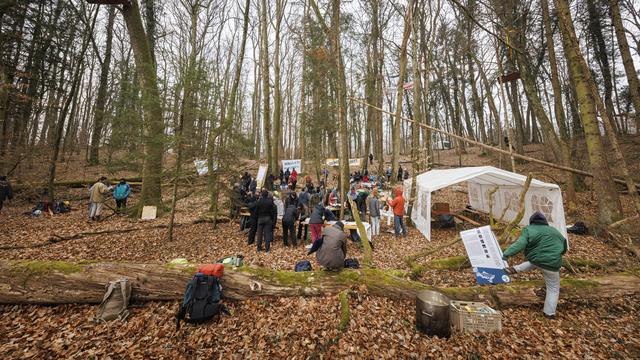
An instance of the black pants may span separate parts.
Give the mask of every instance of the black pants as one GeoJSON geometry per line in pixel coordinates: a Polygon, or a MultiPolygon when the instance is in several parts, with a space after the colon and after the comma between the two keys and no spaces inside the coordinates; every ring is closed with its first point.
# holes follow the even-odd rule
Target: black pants
{"type": "Polygon", "coordinates": [[[248,223],[247,227],[251,228],[250,229],[248,233],[248,245],[250,245],[254,244],[257,231],[257,218],[254,218],[250,217],[248,223]]]}
{"type": "Polygon", "coordinates": [[[283,241],[285,246],[288,246],[288,240],[290,237],[292,245],[297,247],[297,243],[295,235],[295,224],[293,223],[288,223],[282,222],[283,230],[283,241]]]}
{"type": "Polygon", "coordinates": [[[297,233],[297,239],[300,240],[304,243],[306,243],[308,238],[308,234],[309,226],[307,225],[305,225],[301,222],[299,222],[297,233]],[[304,226],[304,239],[302,239],[302,229],[304,226]]]}
{"type": "Polygon", "coordinates": [[[127,199],[128,198],[123,198],[125,199],[118,199],[114,200],[116,201],[117,208],[118,210],[125,209],[126,209],[127,199]]]}
{"type": "Polygon", "coordinates": [[[260,251],[262,250],[262,244],[264,238],[265,245],[265,249],[267,252],[270,251],[270,244],[273,238],[273,225],[271,217],[262,217],[258,219],[257,232],[256,237],[257,235],[257,250],[260,251]]]}

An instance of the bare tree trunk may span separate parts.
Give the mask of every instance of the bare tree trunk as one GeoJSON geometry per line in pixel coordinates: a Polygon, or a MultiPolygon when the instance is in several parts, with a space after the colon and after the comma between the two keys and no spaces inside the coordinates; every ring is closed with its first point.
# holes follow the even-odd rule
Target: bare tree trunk
{"type": "Polygon", "coordinates": [[[629,86],[629,91],[635,112],[636,128],[636,134],[640,136],[640,83],[636,71],[633,58],[630,51],[625,31],[620,12],[620,0],[609,0],[610,13],[616,36],[629,86]]]}
{"type": "Polygon", "coordinates": [[[579,47],[574,28],[567,0],[554,0],[558,16],[560,28],[562,35],[564,51],[566,55],[570,74],[575,90],[580,110],[581,119],[584,129],[588,153],[594,177],[594,188],[596,192],[598,201],[598,227],[600,231],[613,222],[621,218],[621,206],[606,157],[599,129],[596,109],[591,91],[590,84],[593,80],[579,47]]]}
{"type": "Polygon", "coordinates": [[[269,40],[267,30],[268,25],[267,20],[267,14],[268,10],[266,0],[262,0],[260,12],[261,51],[260,54],[262,71],[263,103],[263,134],[264,134],[268,166],[270,172],[274,172],[277,168],[274,164],[272,148],[271,130],[269,77],[269,57],[268,46],[269,40]]]}
{"type": "Polygon", "coordinates": [[[144,147],[145,155],[143,167],[143,183],[139,206],[140,214],[143,206],[148,205],[160,206],[162,202],[161,190],[162,165],[164,145],[164,124],[157,82],[157,77],[155,63],[151,45],[143,27],[138,4],[138,0],[131,0],[129,4],[123,6],[123,13],[135,59],[137,73],[142,93],[142,106],[144,113],[144,147]]]}
{"type": "Polygon", "coordinates": [[[101,70],[99,84],[94,112],[94,119],[90,150],[89,155],[89,164],[94,165],[99,164],[99,149],[104,122],[108,82],[111,60],[113,30],[116,12],[114,7],[110,7],[108,11],[108,19],[106,29],[106,45],[104,57],[101,63],[101,70]]]}
{"type": "Polygon", "coordinates": [[[400,134],[403,98],[404,92],[404,87],[403,87],[406,76],[407,58],[407,49],[409,37],[411,33],[414,8],[414,0],[409,0],[404,20],[404,30],[400,49],[399,68],[399,75],[396,90],[396,100],[395,117],[392,129],[392,146],[393,150],[392,155],[392,176],[391,183],[396,183],[396,178],[395,176],[398,172],[400,157],[400,134]]]}

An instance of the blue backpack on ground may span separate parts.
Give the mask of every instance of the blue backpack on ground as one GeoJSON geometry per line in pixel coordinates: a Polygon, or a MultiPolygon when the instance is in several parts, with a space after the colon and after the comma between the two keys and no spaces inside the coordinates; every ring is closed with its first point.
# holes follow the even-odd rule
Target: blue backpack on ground
{"type": "Polygon", "coordinates": [[[301,260],[295,264],[295,269],[294,267],[295,272],[301,272],[308,271],[312,271],[312,266],[309,260],[301,260]]]}
{"type": "Polygon", "coordinates": [[[176,316],[176,329],[180,329],[180,321],[183,320],[189,323],[203,323],[220,314],[230,314],[226,307],[220,302],[222,293],[221,286],[217,277],[197,273],[187,285],[184,295],[183,301],[176,316]]]}

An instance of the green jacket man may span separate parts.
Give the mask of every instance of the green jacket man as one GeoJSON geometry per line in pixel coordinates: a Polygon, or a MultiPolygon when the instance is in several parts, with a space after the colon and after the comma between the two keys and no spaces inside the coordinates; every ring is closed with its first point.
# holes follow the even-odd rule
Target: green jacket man
{"type": "Polygon", "coordinates": [[[549,225],[544,215],[539,212],[535,212],[530,218],[528,226],[524,228],[520,236],[517,241],[504,251],[503,258],[505,260],[523,251],[527,261],[521,264],[505,269],[508,274],[512,275],[516,273],[534,269],[538,269],[542,271],[546,287],[546,295],[544,308],[543,310],[545,317],[554,319],[559,296],[560,284],[559,270],[562,265],[562,256],[567,252],[567,241],[559,231],[549,225]]]}

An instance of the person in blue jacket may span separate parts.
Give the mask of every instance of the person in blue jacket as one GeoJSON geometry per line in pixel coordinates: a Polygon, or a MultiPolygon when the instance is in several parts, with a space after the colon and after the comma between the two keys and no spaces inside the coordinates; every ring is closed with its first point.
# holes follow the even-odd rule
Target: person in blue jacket
{"type": "Polygon", "coordinates": [[[126,211],[127,200],[130,194],[131,190],[130,186],[123,177],[115,188],[113,194],[114,198],[116,202],[118,212],[119,211],[126,211]]]}

